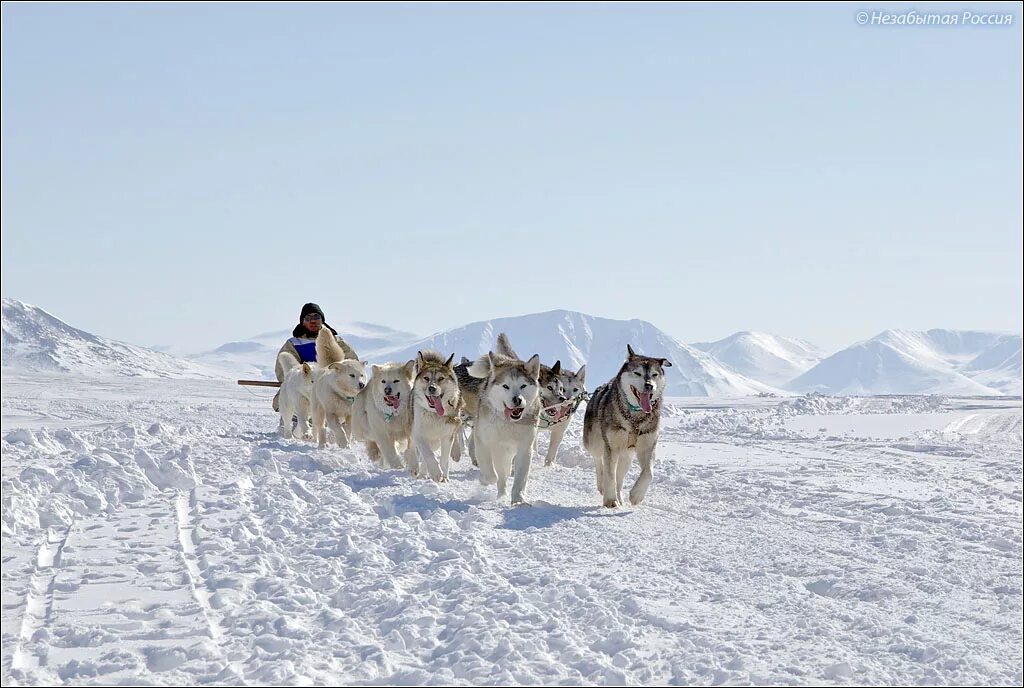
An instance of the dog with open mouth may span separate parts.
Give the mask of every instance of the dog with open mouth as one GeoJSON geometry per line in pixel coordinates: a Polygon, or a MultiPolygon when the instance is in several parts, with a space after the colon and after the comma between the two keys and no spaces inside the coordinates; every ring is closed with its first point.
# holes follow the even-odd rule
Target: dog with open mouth
{"type": "MultiPolygon", "coordinates": [[[[539,419],[539,430],[553,428],[560,424],[562,434],[567,423],[561,424],[567,400],[564,387],[564,372],[559,361],[550,367],[541,364],[538,382],[539,394],[542,408],[539,419]]],[[[465,358],[455,368],[467,413],[470,418],[476,418],[478,411],[480,390],[483,384],[483,380],[473,377],[468,371],[473,362],[465,358]]],[[[518,354],[513,349],[506,333],[500,332],[497,337],[494,352],[511,359],[519,359],[518,354]]],[[[475,453],[474,436],[471,430],[467,444],[470,457],[474,465],[478,465],[475,453]]],[[[461,455],[461,443],[457,442],[453,456],[461,455]]],[[[562,440],[560,433],[554,447],[562,440]]],[[[458,439],[462,440],[462,432],[458,439]]]]}
{"type": "Polygon", "coordinates": [[[482,380],[479,390],[478,406],[472,440],[482,485],[497,484],[499,500],[506,497],[508,480],[514,467],[514,479],[511,491],[512,505],[525,504],[525,492],[541,408],[539,391],[540,359],[536,354],[526,361],[490,352],[474,362],[468,369],[468,375],[482,380]]]}
{"type": "Polygon", "coordinates": [[[403,467],[402,454],[405,466],[412,472],[417,464],[411,439],[413,417],[412,402],[412,391],[415,374],[415,361],[411,360],[405,363],[390,363],[371,366],[371,378],[355,397],[352,408],[352,428],[354,438],[365,442],[369,457],[376,462],[383,458],[388,468],[399,469],[403,467]]]}
{"type": "MultiPolygon", "coordinates": [[[[542,409],[539,420],[538,430],[550,433],[545,459],[545,467],[554,463],[558,450],[571,419],[585,394],[585,365],[575,372],[562,367],[557,359],[553,366],[541,365],[539,384],[542,409]]],[[[506,334],[500,333],[497,339],[496,351],[512,358],[518,358],[506,334]]]]}
{"type": "MultiPolygon", "coordinates": [[[[437,482],[448,482],[449,461],[456,438],[461,429],[463,406],[457,378],[453,365],[454,353],[445,361],[439,353],[431,351],[422,351],[417,353],[413,398],[412,442],[417,451],[410,455],[415,458],[417,454],[431,479],[437,482]]],[[[415,473],[420,473],[420,466],[413,466],[409,468],[415,473]]]]}
{"type": "Polygon", "coordinates": [[[635,454],[640,464],[641,471],[629,494],[630,503],[637,505],[643,501],[652,480],[652,469],[659,432],[662,396],[666,387],[664,369],[672,365],[667,359],[644,356],[635,353],[631,346],[627,345],[627,358],[615,378],[597,388],[588,402],[584,418],[583,445],[595,460],[597,486],[605,507],[613,508],[623,504],[622,491],[624,479],[632,459],[631,454],[635,454]]]}
{"type": "Polygon", "coordinates": [[[542,429],[548,430],[550,434],[544,465],[551,466],[556,460],[557,451],[568,428],[571,420],[586,394],[585,380],[586,364],[574,372],[563,367],[558,374],[566,401],[559,405],[553,419],[549,419],[547,423],[542,423],[542,429]]]}

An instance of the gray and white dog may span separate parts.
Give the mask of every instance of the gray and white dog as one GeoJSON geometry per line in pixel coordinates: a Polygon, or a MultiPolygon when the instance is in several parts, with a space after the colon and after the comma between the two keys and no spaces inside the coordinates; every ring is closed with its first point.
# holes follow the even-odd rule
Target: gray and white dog
{"type": "Polygon", "coordinates": [[[537,430],[537,420],[540,409],[539,385],[540,363],[539,356],[534,355],[526,362],[491,352],[473,363],[468,369],[468,374],[481,380],[477,396],[477,410],[472,440],[480,472],[481,483],[487,485],[497,483],[498,497],[503,498],[507,493],[507,482],[514,466],[514,479],[511,491],[511,500],[513,505],[523,503],[537,430]]]}
{"type": "Polygon", "coordinates": [[[652,479],[652,469],[659,432],[661,403],[665,387],[664,368],[673,365],[666,359],[638,355],[627,345],[628,357],[615,378],[597,388],[588,403],[584,419],[584,445],[595,461],[597,488],[602,495],[604,507],[614,508],[623,504],[622,486],[631,461],[631,453],[635,453],[640,463],[641,471],[629,494],[630,503],[637,505],[643,501],[652,479]]]}
{"type": "MultiPolygon", "coordinates": [[[[458,384],[452,364],[454,354],[445,359],[438,353],[431,351],[420,351],[416,359],[416,375],[413,387],[413,417],[411,440],[429,477],[438,482],[447,482],[449,477],[449,459],[453,452],[453,444],[461,430],[462,418],[462,403],[458,384]]],[[[421,472],[419,466],[414,466],[410,469],[417,473],[421,472]]]]}
{"type": "MultiPolygon", "coordinates": [[[[541,408],[538,418],[538,430],[551,430],[552,434],[549,444],[545,465],[551,465],[566,429],[570,417],[578,404],[578,397],[569,397],[568,390],[571,386],[580,396],[584,392],[583,385],[585,373],[585,366],[575,373],[561,368],[560,360],[552,366],[540,365],[538,385],[541,408]]],[[[484,381],[471,375],[469,369],[473,362],[464,357],[455,369],[467,415],[474,419],[478,415],[479,395],[484,381]]],[[[511,346],[508,336],[503,331],[497,337],[494,353],[510,359],[522,360],[511,346]]],[[[468,442],[469,454],[474,465],[478,465],[472,430],[468,442]]],[[[456,446],[452,451],[461,454],[461,446],[456,446]]]]}
{"type": "MultiPolygon", "coordinates": [[[[557,360],[551,368],[542,364],[539,378],[540,394],[543,408],[539,420],[539,430],[551,432],[545,458],[545,467],[554,463],[560,445],[570,421],[585,393],[585,365],[575,372],[561,367],[561,362],[557,360]]],[[[497,352],[513,358],[518,358],[506,334],[501,332],[497,339],[497,352]]]]}

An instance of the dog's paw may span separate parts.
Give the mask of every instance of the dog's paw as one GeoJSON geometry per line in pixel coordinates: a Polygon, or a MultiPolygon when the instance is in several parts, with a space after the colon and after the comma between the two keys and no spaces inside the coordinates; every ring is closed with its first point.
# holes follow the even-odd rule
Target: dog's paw
{"type": "Polygon", "coordinates": [[[609,508],[616,508],[620,506],[620,502],[616,499],[605,499],[603,503],[604,507],[609,508]]]}

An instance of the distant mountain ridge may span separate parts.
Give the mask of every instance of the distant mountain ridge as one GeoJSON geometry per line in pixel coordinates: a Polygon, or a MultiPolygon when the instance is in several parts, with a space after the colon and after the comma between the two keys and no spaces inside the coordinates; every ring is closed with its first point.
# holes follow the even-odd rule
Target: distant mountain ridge
{"type": "Polygon", "coordinates": [[[163,378],[226,378],[224,371],[154,350],[100,337],[73,327],[42,309],[14,299],[4,298],[2,302],[2,356],[4,369],[66,373],[88,377],[121,376],[163,378]]]}
{"type": "Polygon", "coordinates": [[[1021,336],[998,332],[933,329],[927,331],[887,330],[872,338],[855,344],[830,356],[786,385],[787,389],[798,392],[815,391],[833,394],[935,394],[976,395],[1021,394],[1021,336]]]}
{"type": "MultiPolygon", "coordinates": [[[[1020,334],[971,330],[888,330],[826,357],[813,343],[763,332],[741,331],[717,341],[686,345],[645,320],[611,320],[565,309],[476,322],[425,337],[375,324],[359,322],[332,324],[366,361],[411,360],[418,350],[427,348],[473,358],[491,349],[499,332],[506,332],[521,356],[539,353],[546,364],[558,360],[573,370],[586,363],[589,390],[613,377],[625,359],[627,343],[640,353],[668,358],[674,365],[666,371],[669,396],[742,396],[769,393],[886,394],[1021,395],[1022,341],[1020,334]]],[[[42,309],[13,299],[3,298],[2,354],[4,371],[44,371],[89,376],[126,376],[166,378],[211,378],[242,377],[272,379],[276,354],[292,330],[267,332],[245,340],[228,342],[208,351],[183,357],[100,337],[74,327],[42,309]]]]}
{"type": "Polygon", "coordinates": [[[629,343],[638,353],[668,358],[673,365],[666,370],[669,396],[741,396],[779,391],[771,386],[746,377],[722,365],[708,354],[678,341],[650,323],[640,320],[613,320],[565,310],[545,312],[477,322],[426,337],[404,348],[380,353],[378,360],[401,360],[414,358],[418,350],[430,348],[440,352],[476,357],[492,349],[498,332],[506,332],[519,355],[525,357],[536,353],[549,365],[557,361],[574,370],[587,363],[586,383],[590,390],[607,381],[617,373],[627,355],[626,347],[629,343]]]}
{"type": "MultiPolygon", "coordinates": [[[[246,340],[225,343],[212,350],[190,355],[189,359],[229,371],[236,375],[259,379],[273,379],[277,354],[284,342],[292,336],[292,329],[262,333],[246,340]]],[[[418,335],[393,329],[385,326],[362,322],[338,323],[330,323],[361,358],[373,357],[382,351],[394,349],[417,339],[418,335]]]]}
{"type": "Polygon", "coordinates": [[[742,331],[717,341],[694,343],[693,347],[704,351],[733,370],[758,381],[775,386],[783,385],[812,367],[827,355],[819,348],[801,339],[788,338],[764,332],[742,331]]]}

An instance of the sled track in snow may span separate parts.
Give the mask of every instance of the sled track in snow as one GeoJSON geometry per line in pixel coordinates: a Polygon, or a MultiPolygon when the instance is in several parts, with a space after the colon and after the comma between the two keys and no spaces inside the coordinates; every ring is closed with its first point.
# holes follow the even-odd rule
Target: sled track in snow
{"type": "Polygon", "coordinates": [[[173,499],[173,506],[176,516],[176,526],[180,550],[179,552],[189,580],[189,588],[206,621],[210,637],[218,646],[222,655],[230,668],[241,681],[243,671],[239,663],[231,660],[230,643],[230,636],[226,635],[218,616],[210,602],[212,595],[196,553],[197,539],[196,525],[198,521],[198,502],[195,487],[187,492],[180,491],[173,499]]]}
{"type": "Polygon", "coordinates": [[[63,552],[73,527],[73,523],[62,532],[49,529],[46,537],[37,550],[35,565],[28,586],[18,643],[12,658],[11,667],[16,670],[27,670],[35,668],[45,663],[45,659],[40,657],[26,645],[30,643],[37,632],[48,624],[52,616],[54,587],[57,571],[60,566],[63,552]]]}

